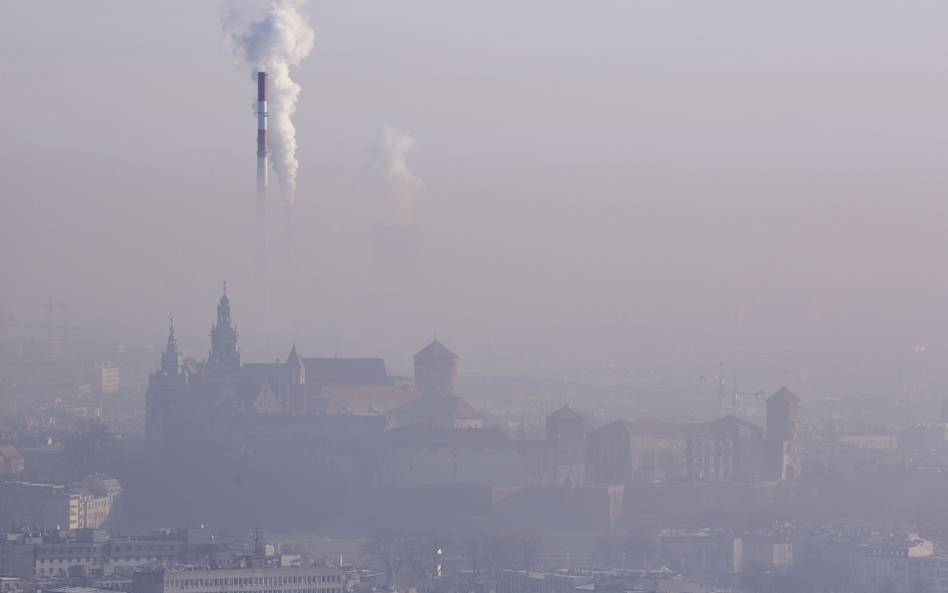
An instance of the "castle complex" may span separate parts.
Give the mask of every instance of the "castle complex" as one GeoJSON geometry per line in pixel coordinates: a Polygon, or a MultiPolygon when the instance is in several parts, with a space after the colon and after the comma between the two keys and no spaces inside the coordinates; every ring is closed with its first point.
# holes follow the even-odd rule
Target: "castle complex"
{"type": "Polygon", "coordinates": [[[709,423],[672,424],[644,424],[618,420],[587,432],[586,419],[567,405],[547,417],[544,440],[511,440],[498,428],[484,427],[484,416],[458,396],[458,357],[436,340],[414,355],[414,386],[395,383],[380,358],[301,358],[293,345],[284,363],[242,363],[227,290],[218,303],[207,360],[182,359],[175,339],[173,321],[159,368],[151,375],[146,397],[146,448],[167,455],[208,451],[264,461],[282,460],[291,451],[304,467],[318,465],[365,484],[457,484],[503,486],[557,485],[613,485],[673,481],[716,483],[790,479],[799,476],[799,399],[784,387],[767,401],[767,434],[759,427],[729,415],[709,423]]]}

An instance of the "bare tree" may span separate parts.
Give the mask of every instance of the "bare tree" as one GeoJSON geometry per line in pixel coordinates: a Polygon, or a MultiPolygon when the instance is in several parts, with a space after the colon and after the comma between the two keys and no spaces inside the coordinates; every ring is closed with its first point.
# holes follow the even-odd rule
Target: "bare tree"
{"type": "Polygon", "coordinates": [[[526,470],[536,481],[538,486],[542,485],[544,477],[553,470],[554,456],[552,449],[547,446],[545,442],[540,442],[538,446],[533,444],[525,446],[523,453],[524,466],[526,470]]]}
{"type": "Polygon", "coordinates": [[[441,576],[441,565],[442,559],[453,542],[453,536],[450,530],[440,524],[433,523],[425,526],[419,534],[420,543],[422,548],[422,552],[428,562],[427,566],[433,579],[441,576]]]}
{"type": "Polygon", "coordinates": [[[429,578],[430,575],[427,550],[420,535],[415,535],[407,540],[405,559],[405,567],[409,581],[409,587],[413,586],[420,581],[429,578]]]}
{"type": "Polygon", "coordinates": [[[463,560],[464,564],[471,572],[471,583],[475,582],[480,573],[485,571],[489,572],[488,566],[491,562],[490,538],[477,528],[468,528],[461,536],[457,543],[456,550],[463,560]]]}
{"type": "Polygon", "coordinates": [[[499,534],[492,534],[487,537],[487,553],[485,565],[485,572],[490,575],[495,570],[501,570],[513,567],[512,556],[513,545],[510,538],[499,534]]]}
{"type": "Polygon", "coordinates": [[[592,546],[591,554],[594,564],[604,569],[615,568],[618,562],[622,559],[624,543],[622,539],[617,535],[605,533],[598,536],[594,539],[592,546]]]}
{"type": "Polygon", "coordinates": [[[387,583],[391,584],[395,573],[399,572],[405,562],[408,551],[409,543],[406,537],[398,531],[386,530],[373,535],[362,547],[361,554],[365,557],[381,564],[386,572],[387,583]]]}
{"type": "Polygon", "coordinates": [[[517,538],[514,542],[513,550],[514,554],[515,568],[519,570],[531,570],[535,568],[539,565],[544,549],[542,541],[535,533],[529,535],[517,538]]]}

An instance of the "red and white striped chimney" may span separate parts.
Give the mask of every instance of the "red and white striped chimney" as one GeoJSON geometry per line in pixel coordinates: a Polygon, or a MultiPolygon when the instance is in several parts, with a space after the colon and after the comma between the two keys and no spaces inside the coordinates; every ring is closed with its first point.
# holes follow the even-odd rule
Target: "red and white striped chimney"
{"type": "Polygon", "coordinates": [[[268,245],[268,158],[267,131],[267,72],[257,72],[258,94],[257,110],[258,120],[257,157],[256,226],[259,274],[262,278],[265,274],[268,245]]]}

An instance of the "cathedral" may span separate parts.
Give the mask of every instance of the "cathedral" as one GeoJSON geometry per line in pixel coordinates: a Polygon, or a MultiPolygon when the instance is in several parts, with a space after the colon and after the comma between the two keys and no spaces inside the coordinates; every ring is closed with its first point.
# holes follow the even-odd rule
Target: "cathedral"
{"type": "MultiPolygon", "coordinates": [[[[347,388],[357,387],[366,412],[380,413],[424,395],[413,388],[396,386],[388,376],[382,358],[300,358],[294,345],[284,363],[242,363],[238,346],[238,333],[226,287],[217,307],[216,320],[210,331],[211,343],[207,359],[202,361],[182,357],[178,349],[172,320],[166,347],[158,369],[150,375],[145,400],[146,448],[153,450],[186,446],[213,436],[211,428],[241,413],[255,413],[292,415],[320,413],[345,398],[347,388]],[[336,386],[335,393],[324,393],[324,387],[336,386]]],[[[440,381],[450,383],[452,378],[446,377],[440,381]]]]}

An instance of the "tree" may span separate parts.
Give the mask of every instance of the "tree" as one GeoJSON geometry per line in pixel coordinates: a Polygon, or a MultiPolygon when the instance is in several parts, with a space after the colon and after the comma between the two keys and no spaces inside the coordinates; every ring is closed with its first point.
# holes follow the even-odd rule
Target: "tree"
{"type": "Polygon", "coordinates": [[[98,473],[109,473],[124,454],[124,449],[119,440],[113,433],[111,428],[99,418],[85,418],[78,421],[74,424],[72,432],[67,435],[64,440],[64,456],[73,479],[81,479],[91,474],[98,473]]]}
{"type": "Polygon", "coordinates": [[[637,568],[648,569],[650,562],[656,560],[658,555],[658,543],[657,530],[643,526],[634,527],[628,532],[623,540],[626,559],[632,568],[637,568]]]}
{"type": "Polygon", "coordinates": [[[391,530],[384,530],[373,535],[362,547],[361,554],[365,557],[382,565],[386,573],[387,584],[391,584],[395,573],[399,572],[405,562],[408,551],[409,543],[406,537],[399,532],[391,530]]]}
{"type": "Polygon", "coordinates": [[[592,546],[591,554],[594,565],[604,569],[615,568],[623,555],[623,542],[621,538],[612,534],[601,534],[594,539],[592,546]]]}
{"type": "Polygon", "coordinates": [[[543,541],[535,534],[531,534],[526,536],[517,538],[513,541],[512,551],[515,565],[514,569],[527,571],[537,567],[544,550],[543,541]]]}
{"type": "Polygon", "coordinates": [[[484,533],[477,529],[473,528],[469,528],[462,535],[457,544],[457,552],[462,559],[465,566],[471,571],[471,582],[475,582],[479,574],[486,569],[490,561],[491,552],[489,539],[484,533]]]}
{"type": "Polygon", "coordinates": [[[553,469],[554,457],[552,449],[546,443],[542,441],[536,444],[531,444],[526,446],[523,451],[524,466],[526,470],[536,481],[538,486],[542,484],[545,476],[553,469]]]}
{"type": "Polygon", "coordinates": [[[419,538],[422,552],[427,562],[426,570],[430,570],[430,574],[433,579],[441,576],[441,567],[442,559],[453,542],[453,537],[451,532],[441,524],[432,523],[425,526],[419,534],[419,538]]]}

